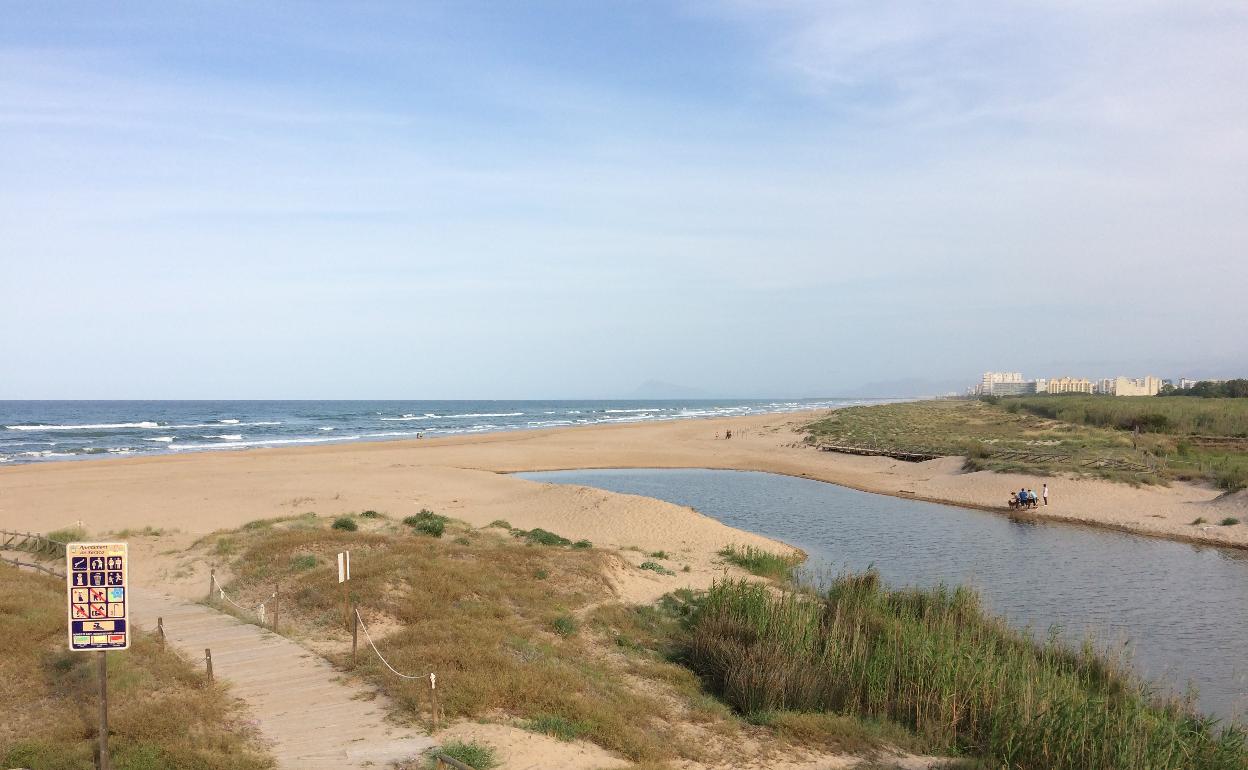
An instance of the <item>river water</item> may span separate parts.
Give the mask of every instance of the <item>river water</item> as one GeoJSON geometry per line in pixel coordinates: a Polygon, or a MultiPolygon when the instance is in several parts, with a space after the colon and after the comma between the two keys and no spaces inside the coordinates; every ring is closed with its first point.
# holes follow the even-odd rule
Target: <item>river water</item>
{"type": "Polygon", "coordinates": [[[1075,644],[1091,635],[1098,647],[1124,650],[1144,674],[1170,690],[1183,692],[1194,686],[1201,710],[1242,722],[1248,700],[1248,666],[1241,646],[1248,638],[1248,551],[1188,544],[1063,523],[1022,523],[997,514],[861,492],[818,481],[765,473],[694,469],[690,470],[592,470],[517,474],[535,481],[576,484],[651,497],[694,508],[729,525],[781,540],[806,550],[813,573],[876,568],[890,585],[968,584],[978,589],[989,607],[1015,625],[1043,635],[1053,626],[1075,644]]]}

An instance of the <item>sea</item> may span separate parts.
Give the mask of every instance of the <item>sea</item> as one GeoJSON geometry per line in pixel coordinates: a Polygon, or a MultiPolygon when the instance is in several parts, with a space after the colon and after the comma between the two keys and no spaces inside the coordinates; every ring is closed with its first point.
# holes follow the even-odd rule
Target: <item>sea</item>
{"type": "Polygon", "coordinates": [[[589,425],[736,416],[840,407],[877,401],[873,399],[799,398],[795,399],[580,400],[310,401],[0,401],[0,465],[301,445],[396,440],[589,425]]]}

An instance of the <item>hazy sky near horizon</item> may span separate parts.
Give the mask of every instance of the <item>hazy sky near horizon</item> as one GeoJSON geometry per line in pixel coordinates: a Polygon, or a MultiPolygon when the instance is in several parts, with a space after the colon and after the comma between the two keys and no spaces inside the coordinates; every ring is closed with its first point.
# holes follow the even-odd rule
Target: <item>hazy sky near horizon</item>
{"type": "Polygon", "coordinates": [[[831,2],[727,0],[702,2],[4,3],[0,42],[0,398],[496,398],[617,396],[653,378],[725,395],[833,395],[869,382],[912,377],[973,382],[984,369],[1021,370],[1030,376],[1248,375],[1248,6],[1242,2],[831,2]]]}

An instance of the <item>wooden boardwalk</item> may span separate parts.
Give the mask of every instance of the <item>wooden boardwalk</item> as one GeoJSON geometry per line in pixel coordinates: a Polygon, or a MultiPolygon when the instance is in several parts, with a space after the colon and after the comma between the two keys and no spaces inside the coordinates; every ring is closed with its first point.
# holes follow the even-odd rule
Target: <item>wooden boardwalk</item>
{"type": "Polygon", "coordinates": [[[232,693],[246,702],[280,769],[295,770],[378,768],[416,755],[435,744],[427,735],[386,722],[386,699],[371,689],[344,681],[342,674],[317,655],[283,637],[207,607],[148,590],[132,588],[131,603],[134,621],[146,630],[155,629],[158,617],[162,618],[168,642],[193,660],[203,660],[205,648],[211,649],[215,677],[230,682],[232,693]]]}

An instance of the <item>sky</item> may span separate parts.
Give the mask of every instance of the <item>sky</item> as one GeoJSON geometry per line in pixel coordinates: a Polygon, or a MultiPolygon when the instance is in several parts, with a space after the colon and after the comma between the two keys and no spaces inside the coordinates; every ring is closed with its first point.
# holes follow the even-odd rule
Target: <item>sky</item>
{"type": "Polygon", "coordinates": [[[1235,0],[1047,2],[710,1],[702,2],[268,2],[0,2],[0,398],[582,398],[626,395],[648,379],[725,396],[827,396],[904,378],[972,384],[983,370],[1019,370],[1030,376],[1248,376],[1248,4],[1235,0]]]}

